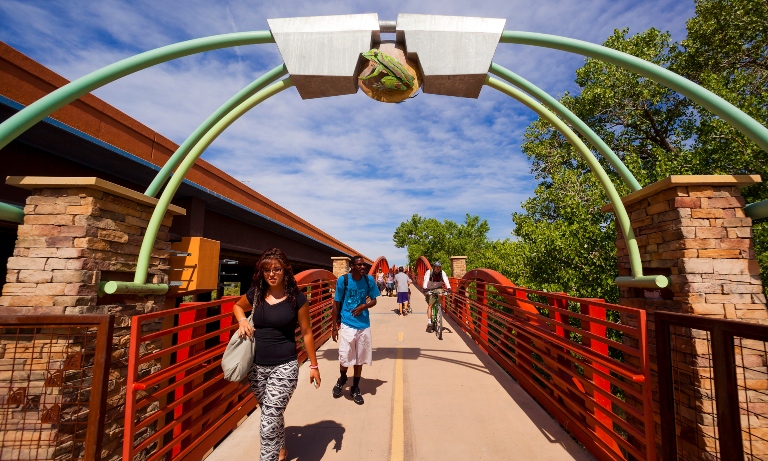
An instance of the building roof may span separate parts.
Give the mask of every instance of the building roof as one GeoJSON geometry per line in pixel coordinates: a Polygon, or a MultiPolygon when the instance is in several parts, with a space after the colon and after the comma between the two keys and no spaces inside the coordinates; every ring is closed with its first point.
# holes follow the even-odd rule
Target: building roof
{"type": "MultiPolygon", "coordinates": [[[[55,112],[46,119],[47,123],[105,149],[115,155],[103,159],[103,149],[98,154],[72,150],[73,155],[100,169],[123,171],[128,163],[132,171],[129,179],[139,184],[148,184],[162,165],[166,162],[177,148],[177,144],[98,98],[89,94],[55,112]]],[[[309,244],[330,247],[348,256],[359,252],[252,189],[206,161],[199,159],[187,175],[179,193],[204,198],[211,208],[246,222],[305,241],[309,244]]],[[[69,82],[68,80],[4,43],[0,41],[0,102],[8,108],[19,110],[69,82]]]]}

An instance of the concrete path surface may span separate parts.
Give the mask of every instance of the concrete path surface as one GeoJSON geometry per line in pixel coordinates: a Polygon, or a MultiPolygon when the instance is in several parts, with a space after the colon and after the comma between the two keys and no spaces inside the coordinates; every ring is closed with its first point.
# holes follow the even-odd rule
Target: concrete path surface
{"type": "MultiPolygon", "coordinates": [[[[426,303],[421,295],[413,288],[413,314],[402,318],[395,313],[395,298],[381,297],[371,313],[374,353],[372,366],[365,366],[360,387],[366,403],[360,407],[349,398],[348,386],[340,399],[333,399],[331,390],[338,377],[338,345],[330,340],[317,352],[323,385],[317,390],[308,381],[308,365],[301,366],[299,385],[286,411],[286,434],[289,459],[297,461],[341,460],[375,461],[380,460],[591,460],[591,456],[563,431],[561,427],[465,334],[449,321],[441,342],[434,334],[426,333],[426,303]]],[[[256,460],[259,456],[259,412],[258,408],[210,454],[206,461],[256,460]]]]}

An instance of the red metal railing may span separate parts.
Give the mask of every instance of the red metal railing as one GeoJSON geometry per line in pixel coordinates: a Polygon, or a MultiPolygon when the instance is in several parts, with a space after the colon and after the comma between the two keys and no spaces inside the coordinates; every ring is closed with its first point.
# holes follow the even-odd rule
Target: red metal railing
{"type": "MultiPolygon", "coordinates": [[[[128,367],[123,460],[131,460],[140,455],[142,460],[198,460],[233,429],[248,414],[257,406],[247,382],[231,383],[224,380],[220,365],[222,356],[231,335],[238,329],[231,310],[239,297],[226,297],[212,302],[184,303],[178,308],[132,317],[128,367]]],[[[322,270],[308,270],[296,275],[299,288],[305,292],[310,304],[310,315],[316,348],[330,337],[331,324],[330,319],[336,278],[332,273],[322,270]]],[[[297,346],[300,363],[307,359],[303,347],[303,340],[297,328],[297,346]]]]}
{"type": "Polygon", "coordinates": [[[373,264],[370,269],[368,274],[375,276],[379,268],[385,273],[385,274],[389,272],[390,268],[389,268],[387,259],[383,256],[379,256],[373,264]]]}
{"type": "Polygon", "coordinates": [[[415,272],[412,276],[412,280],[415,276],[414,283],[415,281],[419,290],[421,290],[422,283],[425,275],[427,271],[431,270],[431,266],[429,260],[424,256],[420,256],[416,263],[415,272]]]}
{"type": "Polygon", "coordinates": [[[560,293],[547,293],[515,286],[500,273],[485,269],[469,271],[464,278],[451,280],[454,292],[443,299],[445,311],[532,396],[594,455],[600,460],[621,460],[628,459],[655,460],[654,424],[647,345],[645,311],[607,303],[602,300],[576,298],[560,293]]]}

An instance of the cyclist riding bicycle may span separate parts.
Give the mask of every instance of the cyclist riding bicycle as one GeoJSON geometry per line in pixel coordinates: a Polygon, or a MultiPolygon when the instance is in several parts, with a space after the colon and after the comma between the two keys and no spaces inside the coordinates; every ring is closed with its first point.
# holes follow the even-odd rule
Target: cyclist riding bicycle
{"type": "Polygon", "coordinates": [[[434,310],[437,310],[438,295],[444,290],[450,290],[451,288],[449,280],[446,274],[442,270],[441,263],[438,261],[433,264],[433,269],[426,272],[423,282],[423,288],[425,292],[428,306],[427,313],[428,320],[426,332],[430,332],[433,328],[432,318],[435,313],[434,310]]]}

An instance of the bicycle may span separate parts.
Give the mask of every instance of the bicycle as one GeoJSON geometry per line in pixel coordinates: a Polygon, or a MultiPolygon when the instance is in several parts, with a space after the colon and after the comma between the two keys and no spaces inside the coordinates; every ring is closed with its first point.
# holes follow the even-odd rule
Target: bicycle
{"type": "Polygon", "coordinates": [[[432,303],[429,307],[431,310],[431,317],[432,327],[438,339],[442,341],[443,323],[443,316],[442,307],[440,301],[440,297],[447,291],[441,288],[427,291],[427,295],[434,295],[432,303]]]}

